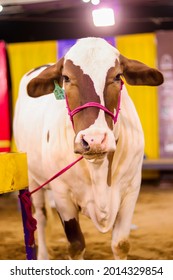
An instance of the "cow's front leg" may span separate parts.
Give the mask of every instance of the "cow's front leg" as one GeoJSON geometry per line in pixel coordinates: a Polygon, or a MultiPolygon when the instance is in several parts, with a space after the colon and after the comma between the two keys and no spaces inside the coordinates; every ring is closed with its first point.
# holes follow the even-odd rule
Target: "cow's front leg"
{"type": "Polygon", "coordinates": [[[64,221],[64,228],[66,236],[69,242],[69,249],[68,247],[69,254],[69,258],[72,259],[77,260],[83,259],[84,254],[85,250],[85,242],[84,237],[81,231],[79,222],[78,221],[76,218],[72,218],[67,221],[64,221]]]}
{"type": "Polygon", "coordinates": [[[67,239],[69,243],[68,251],[69,253],[69,259],[79,260],[83,258],[85,250],[85,241],[80,227],[78,213],[78,207],[76,207],[73,203],[70,197],[66,194],[62,194],[58,193],[56,196],[54,192],[54,199],[55,197],[56,208],[61,219],[67,239]]]}
{"type": "Polygon", "coordinates": [[[130,249],[130,245],[128,239],[130,231],[131,223],[136,202],[138,195],[138,191],[136,191],[127,194],[121,203],[119,211],[113,228],[112,237],[112,243],[111,245],[113,253],[115,259],[127,259],[127,256],[130,249]]]}

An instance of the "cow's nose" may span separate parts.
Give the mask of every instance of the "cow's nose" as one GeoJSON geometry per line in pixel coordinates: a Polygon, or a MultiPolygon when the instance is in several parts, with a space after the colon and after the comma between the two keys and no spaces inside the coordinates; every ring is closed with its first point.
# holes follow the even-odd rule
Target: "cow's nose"
{"type": "Polygon", "coordinates": [[[81,140],[81,144],[84,150],[87,151],[100,152],[104,151],[106,143],[107,135],[106,133],[102,133],[94,136],[89,134],[86,134],[82,135],[81,140]]]}

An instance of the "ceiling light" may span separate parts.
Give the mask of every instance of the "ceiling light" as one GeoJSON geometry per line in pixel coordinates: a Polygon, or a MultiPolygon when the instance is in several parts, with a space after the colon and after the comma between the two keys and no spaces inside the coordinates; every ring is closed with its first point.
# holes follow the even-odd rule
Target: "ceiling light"
{"type": "Polygon", "coordinates": [[[93,10],[92,13],[94,25],[99,27],[100,26],[111,26],[115,24],[114,12],[113,9],[109,8],[100,8],[102,9],[93,10]]]}
{"type": "Polygon", "coordinates": [[[100,4],[100,0],[91,0],[91,2],[93,5],[97,5],[100,4]]]}
{"type": "Polygon", "coordinates": [[[2,4],[1,6],[0,4],[0,12],[2,12],[3,8],[2,4]]]}

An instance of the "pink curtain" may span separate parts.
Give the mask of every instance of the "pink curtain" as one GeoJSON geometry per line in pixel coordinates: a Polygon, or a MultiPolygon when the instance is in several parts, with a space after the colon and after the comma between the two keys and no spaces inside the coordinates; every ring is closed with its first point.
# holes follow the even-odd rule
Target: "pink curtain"
{"type": "Polygon", "coordinates": [[[7,72],[7,68],[6,51],[6,47],[5,42],[1,41],[0,42],[0,152],[9,152],[10,150],[10,119],[9,100],[8,85],[7,72]]]}

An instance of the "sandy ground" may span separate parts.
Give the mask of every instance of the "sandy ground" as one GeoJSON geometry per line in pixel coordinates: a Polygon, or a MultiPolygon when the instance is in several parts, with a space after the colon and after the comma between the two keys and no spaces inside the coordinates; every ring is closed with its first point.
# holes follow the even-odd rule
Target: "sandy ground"
{"type": "MultiPolygon", "coordinates": [[[[133,224],[137,228],[131,231],[130,238],[131,248],[129,254],[128,259],[133,260],[162,260],[173,260],[173,184],[165,187],[146,185],[142,185],[141,190],[136,207],[133,219],[133,224]]],[[[17,199],[15,194],[0,195],[0,260],[21,260],[26,258],[23,237],[23,232],[20,213],[17,199]]],[[[85,259],[92,259],[90,260],[101,259],[109,260],[113,258],[110,246],[111,238],[111,233],[102,234],[97,231],[92,223],[88,218],[81,216],[80,219],[81,226],[86,240],[86,250],[85,259]]],[[[56,214],[54,225],[51,232],[49,230],[47,240],[51,259],[67,259],[67,244],[60,221],[56,214]]]]}

